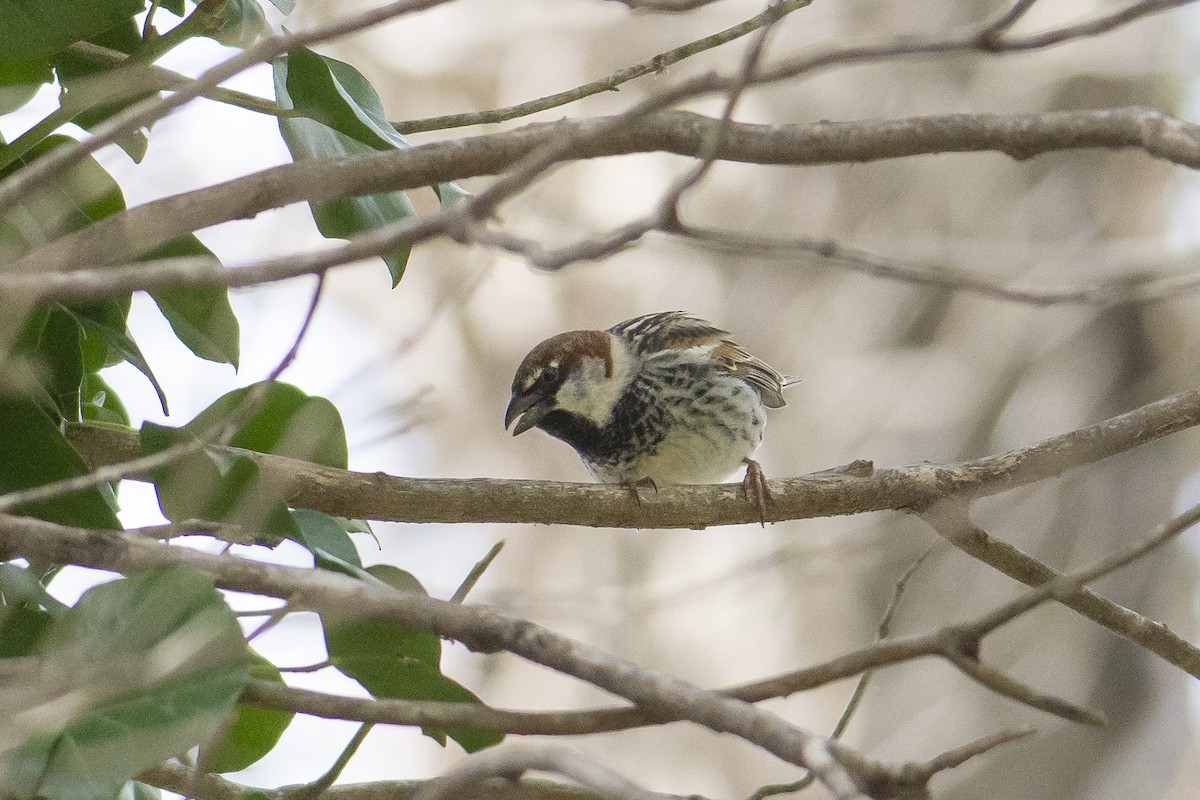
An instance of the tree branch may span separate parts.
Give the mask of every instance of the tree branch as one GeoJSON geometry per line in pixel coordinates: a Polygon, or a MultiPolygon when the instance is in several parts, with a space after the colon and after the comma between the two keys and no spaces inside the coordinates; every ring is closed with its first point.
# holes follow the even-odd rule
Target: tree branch
{"type": "MultiPolygon", "coordinates": [[[[256,461],[265,480],[285,488],[289,504],[347,517],[402,522],[480,522],[562,524],[596,527],[700,529],[718,525],[758,523],[758,511],[745,501],[738,484],[665,486],[633,503],[623,486],[491,479],[424,479],[345,471],[290,459],[238,450],[256,461]]],[[[966,462],[916,465],[877,470],[867,475],[826,473],[769,482],[773,501],[767,506],[767,522],[893,510],[920,510],[949,495],[989,496],[1055,476],[1200,424],[1200,390],[1188,390],[1118,416],[1020,448],[966,462]]],[[[68,429],[69,439],[92,467],[126,461],[138,456],[136,435],[75,424],[68,429]]]]}
{"type": "MultiPolygon", "coordinates": [[[[620,116],[539,124],[515,130],[348,159],[304,161],[274,168],[220,184],[150,202],[107,217],[44,246],[20,259],[0,279],[0,289],[43,285],[39,272],[84,271],[131,260],[183,234],[231,220],[249,218],[263,211],[302,201],[320,203],[336,198],[411,189],[503,171],[529,152],[565,138],[578,143],[563,153],[561,160],[585,159],[643,152],[664,152],[699,158],[722,121],[684,111],[662,111],[624,123],[600,136],[597,132],[621,120],[620,116]]],[[[793,166],[864,162],[947,152],[999,152],[1022,160],[1046,152],[1093,148],[1132,148],[1188,168],[1200,168],[1200,127],[1147,108],[1116,109],[1003,115],[960,114],[902,119],[779,125],[729,124],[716,149],[716,159],[755,164],[793,166]]],[[[246,286],[235,273],[219,270],[210,282],[246,286]]],[[[147,280],[140,286],[121,285],[123,290],[152,287],[147,280]]],[[[65,286],[46,287],[49,292],[64,292],[65,286]]],[[[303,269],[280,276],[303,274],[303,269]]]]}
{"type": "Polygon", "coordinates": [[[789,763],[809,769],[838,797],[858,797],[854,775],[890,771],[845,746],[795,727],[779,717],[740,700],[725,697],[558,634],[540,626],[493,610],[442,601],[325,571],[265,564],[229,555],[212,555],[114,531],[80,530],[22,517],[0,517],[0,561],[18,557],[37,558],[124,573],[168,566],[182,566],[212,576],[220,588],[286,598],[291,606],[327,613],[352,613],[356,618],[401,624],[457,640],[478,653],[508,652],[606,690],[655,714],[689,720],[717,732],[736,735],[789,763]]]}

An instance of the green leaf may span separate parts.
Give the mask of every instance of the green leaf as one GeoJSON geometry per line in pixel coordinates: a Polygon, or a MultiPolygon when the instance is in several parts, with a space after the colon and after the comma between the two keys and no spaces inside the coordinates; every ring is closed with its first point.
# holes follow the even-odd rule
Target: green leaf
{"type": "Polygon", "coordinates": [[[54,77],[49,65],[40,59],[13,63],[5,59],[0,65],[0,115],[9,113],[23,106],[35,95],[42,85],[52,82],[54,77]]]}
{"type": "Polygon", "coordinates": [[[81,419],[81,397],[80,393],[84,370],[83,344],[84,334],[81,324],[69,313],[58,307],[48,313],[35,350],[35,357],[44,369],[43,380],[59,414],[67,420],[77,421],[81,419]]]}
{"type": "Polygon", "coordinates": [[[120,398],[100,375],[93,373],[85,375],[81,389],[83,418],[85,422],[119,426],[126,429],[131,427],[131,421],[128,412],[120,398]]]}
{"type": "MultiPolygon", "coordinates": [[[[168,288],[153,290],[149,294],[171,326],[177,338],[197,356],[210,361],[231,364],[236,369],[239,364],[239,323],[230,305],[228,289],[215,287],[168,288]]],[[[146,259],[188,255],[209,255],[215,257],[193,234],[163,246],[142,258],[146,259]]]]}
{"type": "MultiPolygon", "coordinates": [[[[152,473],[160,510],[171,521],[205,520],[238,526],[258,543],[272,545],[297,535],[296,525],[286,511],[286,488],[263,481],[257,464],[248,457],[219,458],[205,452],[197,452],[184,457],[152,473]]],[[[188,438],[175,429],[146,422],[140,431],[143,453],[158,452],[188,438]]]]}
{"type": "Polygon", "coordinates": [[[21,61],[45,57],[57,52],[75,42],[100,34],[144,9],[144,0],[89,0],[83,3],[76,0],[0,0],[0,19],[5,21],[0,27],[0,50],[8,61],[21,61]]]}
{"type": "MultiPolygon", "coordinates": [[[[256,413],[242,426],[230,442],[232,446],[263,453],[270,453],[342,469],[348,466],[348,452],[342,420],[335,406],[324,398],[310,396],[291,384],[276,381],[268,389],[256,413]]],[[[240,408],[247,396],[261,384],[231,391],[217,400],[184,427],[191,435],[196,435],[223,421],[240,408]]]]}
{"type": "Polygon", "coordinates": [[[17,606],[0,606],[0,658],[21,657],[29,655],[53,623],[54,617],[44,609],[23,605],[17,606]]]}
{"type": "MultiPolygon", "coordinates": [[[[88,107],[73,116],[72,122],[89,131],[135,103],[162,94],[156,90],[139,91],[126,72],[114,81],[110,77],[116,74],[120,67],[96,62],[66,50],[55,55],[51,61],[70,102],[90,101],[88,107]],[[98,85],[105,94],[101,96],[89,95],[98,85]],[[103,102],[115,94],[113,102],[103,102]]],[[[136,19],[131,18],[86,40],[91,43],[132,56],[142,47],[141,29],[136,19]]],[[[135,162],[140,163],[148,149],[148,136],[145,128],[123,136],[116,144],[135,162]]]]}
{"type": "MultiPolygon", "coordinates": [[[[235,718],[211,751],[202,754],[201,761],[209,771],[217,773],[235,772],[246,768],[258,761],[273,749],[294,717],[294,713],[256,707],[239,703],[236,707],[235,718]]],[[[268,660],[251,649],[250,677],[286,685],[279,670],[268,660]]]]}
{"type": "Polygon", "coordinates": [[[0,658],[28,656],[57,617],[61,617],[67,607],[47,593],[42,583],[28,570],[12,564],[0,564],[0,650],[0,658]]]}
{"type": "MultiPolygon", "coordinates": [[[[172,520],[202,519],[242,526],[250,534],[270,534],[260,542],[273,544],[284,538],[302,539],[298,524],[287,511],[288,488],[264,479],[255,460],[245,456],[217,456],[199,451],[155,472],[153,476],[162,513],[172,520]]],[[[229,442],[232,446],[262,453],[272,453],[345,469],[348,457],[344,429],[336,408],[324,398],[311,397],[292,385],[276,382],[267,387],[256,412],[245,421],[229,442]]],[[[234,415],[241,414],[244,401],[260,384],[226,393],[181,429],[146,423],[141,428],[142,453],[154,453],[178,443],[196,440],[208,435],[234,415]]]]}
{"type": "Polygon", "coordinates": [[[29,720],[21,738],[0,750],[0,792],[26,798],[35,792],[48,800],[93,800],[98,797],[114,797],[137,772],[212,738],[228,718],[247,678],[247,652],[238,621],[209,578],[181,568],[157,570],[92,588],[49,630],[42,641],[39,669],[20,676],[4,697],[3,718],[29,720]]]}
{"type": "MultiPolygon", "coordinates": [[[[349,125],[357,116],[335,84],[325,60],[306,50],[297,50],[300,66],[293,68],[304,74],[295,79],[302,92],[297,98],[290,94],[292,57],[277,59],[273,64],[277,104],[286,109],[302,107],[327,119],[349,125]]],[[[349,239],[360,233],[415,215],[415,209],[402,191],[359,197],[342,198],[325,203],[309,204],[318,228],[325,237],[349,239]]],[[[285,142],[295,161],[313,158],[334,158],[375,152],[377,148],[315,120],[301,117],[280,117],[277,123],[285,142]]],[[[403,275],[410,248],[405,247],[383,256],[395,285],[403,275]]]]}
{"type": "MultiPolygon", "coordinates": [[[[66,440],[56,422],[30,398],[0,395],[0,440],[3,444],[3,456],[0,460],[0,493],[11,492],[86,474],[88,469],[66,440]]],[[[119,530],[121,526],[101,490],[94,488],[58,497],[51,501],[21,506],[17,513],[75,527],[119,530]]]]}
{"type": "Polygon", "coordinates": [[[220,12],[222,23],[220,28],[210,35],[213,39],[229,47],[240,48],[248,47],[260,37],[270,31],[261,9],[255,0],[227,0],[220,12]]]}
{"type": "MultiPolygon", "coordinates": [[[[0,214],[0,262],[14,261],[42,244],[59,238],[65,234],[85,227],[95,220],[124,208],[124,199],[119,187],[108,173],[90,156],[24,196],[19,205],[0,214]]],[[[0,177],[5,177],[58,146],[74,141],[68,137],[55,134],[46,138],[0,172],[0,177]]]]}
{"type": "Polygon", "coordinates": [[[130,336],[126,324],[126,317],[129,306],[129,297],[124,297],[86,306],[77,306],[66,310],[82,325],[89,336],[96,335],[106,343],[110,352],[119,356],[140,371],[149,380],[157,395],[164,414],[169,414],[166,395],[138,346],[130,336]]]}
{"type": "MultiPolygon", "coordinates": [[[[340,671],[356,680],[374,696],[413,700],[480,703],[477,696],[440,672],[441,643],[438,637],[401,624],[356,620],[323,613],[322,618],[330,661],[340,671]]],[[[503,735],[485,731],[442,731],[426,728],[425,734],[444,744],[447,734],[470,753],[502,741],[503,735]]],[[[369,574],[399,590],[425,594],[423,587],[410,573],[388,565],[377,565],[367,569],[369,574]]]]}
{"type": "MultiPolygon", "coordinates": [[[[72,119],[75,124],[90,131],[103,122],[137,102],[149,97],[159,95],[157,91],[136,91],[137,85],[131,82],[130,72],[115,80],[109,79],[121,68],[99,63],[75,54],[68,49],[55,54],[51,60],[69,103],[88,103],[87,107],[75,114],[72,119]],[[93,94],[99,86],[102,94],[93,94]]],[[[131,17],[107,29],[85,38],[88,42],[129,55],[133,54],[142,46],[141,29],[137,21],[131,17]]],[[[148,147],[148,137],[143,129],[121,138],[117,143],[133,161],[140,163],[148,147]]]]}
{"type": "MultiPolygon", "coordinates": [[[[327,557],[331,555],[340,561],[361,568],[362,564],[357,549],[351,540],[343,524],[336,518],[321,512],[305,509],[297,509],[290,512],[298,530],[297,541],[313,553],[316,566],[328,569],[334,566],[327,563],[327,557]]],[[[339,563],[334,569],[341,571],[339,563]]]]}
{"type": "Polygon", "coordinates": [[[0,593],[7,605],[26,603],[33,604],[46,610],[53,617],[61,616],[68,608],[63,603],[49,594],[42,583],[27,569],[11,564],[0,564],[0,593]]]}
{"type": "MultiPolygon", "coordinates": [[[[350,64],[318,54],[303,47],[289,52],[287,90],[298,111],[359,142],[376,150],[411,149],[412,144],[388,122],[381,99],[368,80],[350,64]]],[[[444,182],[433,187],[443,205],[447,207],[470,194],[453,182],[444,182]]]]}

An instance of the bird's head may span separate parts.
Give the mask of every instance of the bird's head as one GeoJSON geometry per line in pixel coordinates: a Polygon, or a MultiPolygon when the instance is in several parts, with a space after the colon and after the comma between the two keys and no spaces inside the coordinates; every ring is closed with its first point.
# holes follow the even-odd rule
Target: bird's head
{"type": "Polygon", "coordinates": [[[512,386],[512,396],[505,415],[505,428],[516,422],[512,435],[518,435],[534,427],[557,427],[541,425],[548,415],[572,416],[600,427],[610,419],[614,408],[630,378],[633,358],[619,339],[606,331],[582,330],[559,334],[539,344],[527,355],[518,368],[512,386]]]}

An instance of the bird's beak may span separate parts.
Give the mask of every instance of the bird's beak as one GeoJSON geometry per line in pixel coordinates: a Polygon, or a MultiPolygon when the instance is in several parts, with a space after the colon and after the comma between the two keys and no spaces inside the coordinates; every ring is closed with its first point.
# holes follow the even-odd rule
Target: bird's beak
{"type": "Polygon", "coordinates": [[[552,403],[549,399],[533,393],[513,395],[505,414],[505,428],[510,427],[515,419],[520,418],[513,430],[513,436],[518,435],[536,426],[547,413],[552,410],[552,403]]]}

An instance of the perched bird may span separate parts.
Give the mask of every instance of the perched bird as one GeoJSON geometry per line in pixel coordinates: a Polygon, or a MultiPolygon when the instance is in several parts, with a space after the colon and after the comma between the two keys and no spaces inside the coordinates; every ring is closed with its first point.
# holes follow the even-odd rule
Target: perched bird
{"type": "Polygon", "coordinates": [[[769,493],[760,465],[750,458],[762,441],[767,409],[785,406],[782,389],[797,380],[785,377],[729,339],[726,332],[695,316],[679,311],[645,315],[618,324],[607,330],[581,330],[562,333],[543,341],[526,356],[516,372],[505,417],[506,430],[515,420],[514,436],[536,427],[572,446],[597,481],[626,484],[637,498],[636,486],[681,483],[710,483],[722,480],[745,464],[744,492],[764,520],[769,493]]]}

